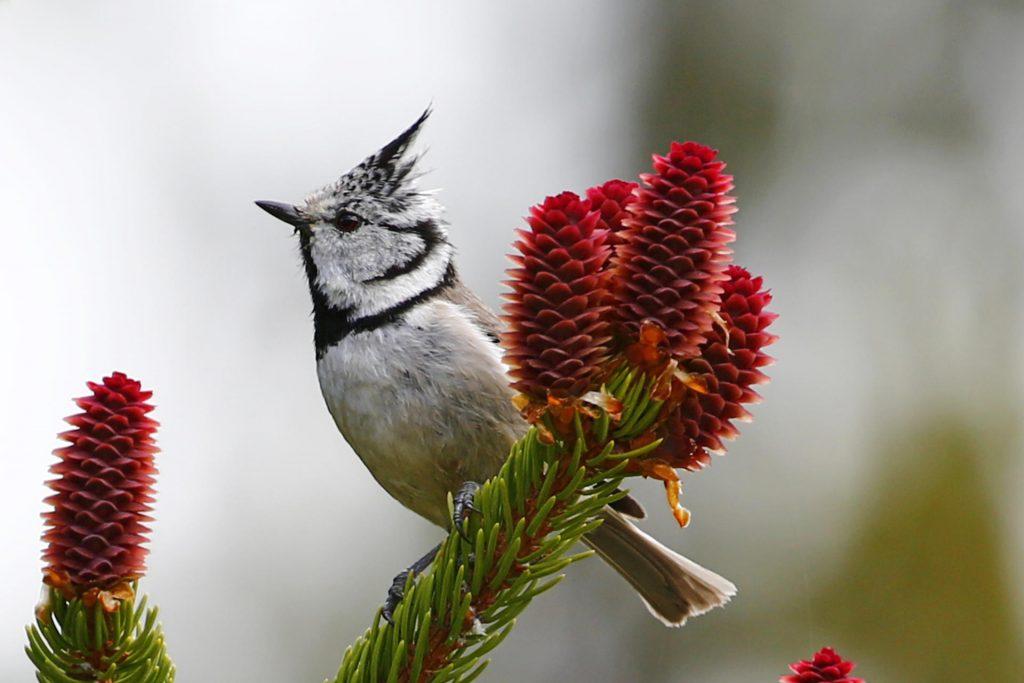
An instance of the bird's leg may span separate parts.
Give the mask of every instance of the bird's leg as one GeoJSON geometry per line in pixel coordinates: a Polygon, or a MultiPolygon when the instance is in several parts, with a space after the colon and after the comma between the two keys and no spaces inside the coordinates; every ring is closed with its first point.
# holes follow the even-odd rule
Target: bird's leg
{"type": "Polygon", "coordinates": [[[391,623],[394,610],[403,597],[406,583],[410,575],[415,576],[421,573],[431,565],[440,548],[440,543],[399,574],[393,579],[392,584],[388,591],[382,610],[382,615],[387,622],[391,623]]]}
{"type": "Polygon", "coordinates": [[[453,496],[453,509],[452,522],[453,526],[462,538],[468,542],[469,540],[464,530],[464,522],[467,512],[479,512],[478,508],[475,507],[474,502],[475,495],[480,488],[480,484],[473,481],[466,481],[453,496]]]}
{"type": "MultiPolygon", "coordinates": [[[[391,623],[394,610],[403,597],[406,583],[410,575],[414,576],[422,572],[432,563],[440,548],[439,544],[395,577],[388,591],[382,611],[383,618],[391,623]]],[[[481,488],[478,483],[471,481],[466,481],[453,496],[453,509],[452,522],[453,526],[462,537],[468,541],[463,526],[466,515],[470,512],[479,512],[473,503],[476,492],[481,488]]]]}

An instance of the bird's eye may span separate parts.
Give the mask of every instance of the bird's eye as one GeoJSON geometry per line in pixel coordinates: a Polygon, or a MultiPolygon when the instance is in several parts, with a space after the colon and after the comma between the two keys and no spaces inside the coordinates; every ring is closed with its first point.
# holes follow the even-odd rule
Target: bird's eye
{"type": "Polygon", "coordinates": [[[334,219],[333,224],[335,228],[342,232],[351,232],[359,228],[362,222],[360,218],[354,214],[342,212],[338,214],[334,219]]]}

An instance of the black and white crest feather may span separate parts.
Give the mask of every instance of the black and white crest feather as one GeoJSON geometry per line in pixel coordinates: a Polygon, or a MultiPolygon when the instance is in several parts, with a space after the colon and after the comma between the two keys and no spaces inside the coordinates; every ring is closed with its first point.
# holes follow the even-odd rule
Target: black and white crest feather
{"type": "Polygon", "coordinates": [[[418,158],[403,159],[404,155],[416,138],[422,126],[430,116],[432,110],[428,107],[414,123],[377,153],[369,157],[356,167],[355,171],[366,173],[368,189],[380,191],[385,196],[390,196],[400,187],[413,169],[418,158]]]}
{"type": "Polygon", "coordinates": [[[360,198],[371,200],[381,208],[389,212],[399,212],[411,207],[422,194],[415,185],[419,175],[415,171],[420,155],[410,153],[411,147],[432,111],[428,107],[414,123],[376,153],[372,154],[335,182],[307,197],[307,205],[316,205],[326,208],[339,205],[336,200],[346,198],[353,200],[360,198]]]}

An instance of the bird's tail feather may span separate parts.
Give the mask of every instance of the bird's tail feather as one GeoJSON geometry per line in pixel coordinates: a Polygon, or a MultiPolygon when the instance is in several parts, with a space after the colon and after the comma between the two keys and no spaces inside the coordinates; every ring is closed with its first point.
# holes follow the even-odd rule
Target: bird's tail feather
{"type": "Polygon", "coordinates": [[[603,524],[583,540],[604,560],[632,585],[653,615],[667,626],[675,627],[682,626],[689,617],[698,615],[725,604],[736,592],[736,588],[731,582],[667,548],[613,510],[605,510],[603,524]]]}

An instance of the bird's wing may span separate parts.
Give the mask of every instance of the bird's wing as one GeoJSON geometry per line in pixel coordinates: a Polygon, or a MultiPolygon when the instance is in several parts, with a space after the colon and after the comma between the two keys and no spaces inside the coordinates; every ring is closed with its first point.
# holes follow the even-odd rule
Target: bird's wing
{"type": "Polygon", "coordinates": [[[462,306],[469,312],[488,338],[492,340],[495,344],[499,344],[499,336],[501,329],[501,322],[498,316],[466,286],[461,284],[449,289],[446,293],[447,298],[453,303],[462,306]]]}

